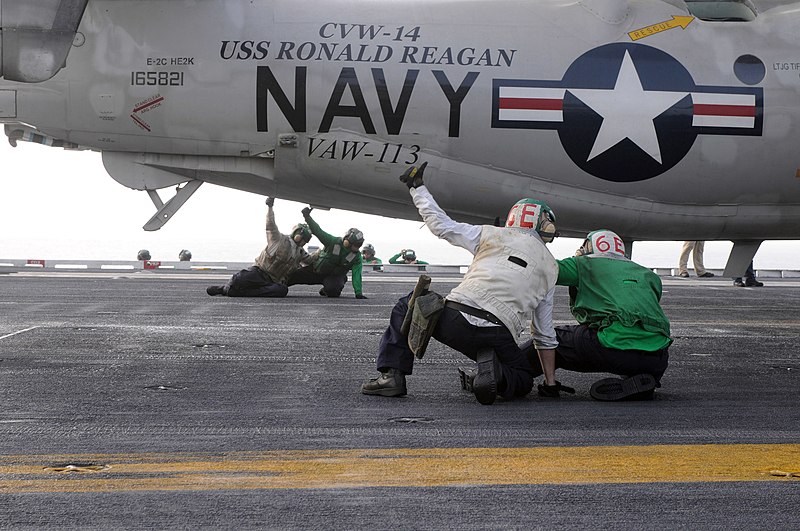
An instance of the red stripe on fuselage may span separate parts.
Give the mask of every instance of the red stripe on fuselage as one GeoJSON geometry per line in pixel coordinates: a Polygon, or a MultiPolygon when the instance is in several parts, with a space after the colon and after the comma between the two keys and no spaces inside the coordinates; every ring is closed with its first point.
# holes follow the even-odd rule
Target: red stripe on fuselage
{"type": "Polygon", "coordinates": [[[728,116],[751,117],[755,117],[756,113],[755,107],[751,106],[729,105],[698,104],[694,104],[693,108],[694,115],[713,116],[728,116]]]}
{"type": "Polygon", "coordinates": [[[527,98],[499,98],[499,108],[504,109],[544,110],[563,110],[563,100],[559,99],[527,98]]]}

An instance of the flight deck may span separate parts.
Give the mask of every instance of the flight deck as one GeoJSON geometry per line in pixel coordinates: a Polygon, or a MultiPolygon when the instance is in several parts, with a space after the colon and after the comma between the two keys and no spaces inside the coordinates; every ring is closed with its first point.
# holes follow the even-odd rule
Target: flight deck
{"type": "MultiPolygon", "coordinates": [[[[413,288],[416,273],[368,273],[363,284],[368,300],[355,300],[349,283],[339,299],[321,298],[315,286],[293,286],[285,299],[242,299],[207,296],[205,286],[224,283],[231,272],[197,271],[68,272],[19,270],[0,275],[0,497],[1,527],[139,528],[196,527],[307,529],[691,528],[714,529],[793,528],[800,512],[800,280],[766,278],[764,288],[734,288],[730,279],[681,279],[665,277],[662,303],[673,327],[670,365],[653,402],[600,403],[589,398],[589,385],[603,376],[558,372],[558,379],[578,392],[555,400],[531,395],[522,400],[483,406],[460,387],[457,368],[472,362],[434,340],[408,380],[408,397],[386,398],[360,394],[360,383],[375,375],[375,351],[394,302],[413,288]]],[[[556,324],[571,323],[565,288],[556,288],[556,324]]],[[[454,287],[459,276],[447,272],[433,275],[433,288],[444,294],[454,287]]]]}

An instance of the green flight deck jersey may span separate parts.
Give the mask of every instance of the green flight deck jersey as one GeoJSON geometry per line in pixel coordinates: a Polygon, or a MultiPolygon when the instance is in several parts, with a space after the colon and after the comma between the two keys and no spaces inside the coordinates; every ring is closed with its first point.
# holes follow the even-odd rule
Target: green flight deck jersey
{"type": "Polygon", "coordinates": [[[671,343],[669,322],[659,303],[662,292],[662,285],[659,277],[650,270],[627,259],[588,255],[558,260],[559,270],[557,284],[576,288],[570,290],[570,309],[577,321],[597,330],[600,343],[605,347],[622,350],[640,350],[652,352],[668,347],[671,343]]]}
{"type": "Polygon", "coordinates": [[[317,237],[323,245],[323,249],[315,253],[312,265],[314,271],[324,275],[346,275],[347,271],[352,271],[352,285],[356,295],[362,295],[362,259],[360,251],[352,251],[344,247],[342,238],[333,236],[323,231],[310,215],[303,215],[313,235],[317,237]]]}
{"type": "MultiPolygon", "coordinates": [[[[389,258],[389,264],[406,264],[406,262],[401,258],[402,252],[396,254],[389,258]]],[[[416,259],[412,262],[408,263],[410,265],[418,264],[419,265],[428,265],[428,262],[416,259]]]]}

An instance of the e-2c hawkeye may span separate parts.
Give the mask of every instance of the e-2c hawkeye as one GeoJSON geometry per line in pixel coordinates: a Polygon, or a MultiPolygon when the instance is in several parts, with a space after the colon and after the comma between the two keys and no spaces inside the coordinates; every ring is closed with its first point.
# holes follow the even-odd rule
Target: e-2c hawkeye
{"type": "Polygon", "coordinates": [[[769,0],[303,0],[0,0],[0,119],[11,142],[32,141],[63,148],[99,150],[109,175],[129,188],[148,191],[157,209],[145,230],[161,228],[203,182],[312,204],[402,218],[418,215],[396,180],[406,167],[428,161],[426,181],[444,208],[458,219],[490,224],[521,197],[532,196],[553,206],[561,233],[578,237],[598,227],[610,228],[628,240],[733,240],[735,245],[725,273],[742,273],[764,239],[800,239],[800,3],[769,0]],[[164,203],[157,190],[178,187],[174,196],[164,203]]]}

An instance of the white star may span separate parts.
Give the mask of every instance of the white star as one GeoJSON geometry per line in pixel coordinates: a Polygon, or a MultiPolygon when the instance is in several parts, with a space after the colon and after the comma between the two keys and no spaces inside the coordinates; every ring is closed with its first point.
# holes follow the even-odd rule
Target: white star
{"type": "Polygon", "coordinates": [[[653,120],[686,96],[689,92],[645,91],[642,87],[639,77],[628,51],[626,50],[614,89],[568,89],[576,97],[604,118],[587,161],[605,152],[627,138],[659,163],[662,163],[660,148],[653,120]]]}

